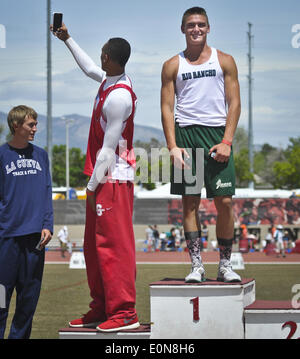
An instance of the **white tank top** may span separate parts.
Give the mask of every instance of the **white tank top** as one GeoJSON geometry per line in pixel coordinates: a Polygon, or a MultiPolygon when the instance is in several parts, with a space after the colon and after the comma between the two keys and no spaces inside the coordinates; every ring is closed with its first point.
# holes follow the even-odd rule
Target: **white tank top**
{"type": "Polygon", "coordinates": [[[212,52],[208,61],[199,65],[192,65],[188,63],[182,51],[179,55],[179,65],[176,83],[176,94],[177,100],[175,116],[176,122],[182,127],[195,124],[214,127],[221,126],[225,126],[226,122],[227,111],[224,84],[224,75],[218,59],[216,48],[211,48],[212,52]]]}

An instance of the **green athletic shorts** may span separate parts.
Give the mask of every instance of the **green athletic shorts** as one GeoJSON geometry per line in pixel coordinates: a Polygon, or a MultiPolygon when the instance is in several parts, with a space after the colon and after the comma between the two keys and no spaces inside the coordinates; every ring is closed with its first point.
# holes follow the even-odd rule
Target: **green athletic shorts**
{"type": "Polygon", "coordinates": [[[221,142],[224,136],[225,127],[210,127],[198,125],[193,125],[184,127],[180,127],[177,123],[175,127],[176,143],[179,148],[185,148],[191,157],[185,161],[190,166],[191,170],[182,170],[175,168],[172,164],[171,177],[171,194],[200,196],[203,183],[206,189],[207,198],[212,198],[216,196],[230,196],[235,194],[235,172],[233,154],[232,150],[228,162],[224,163],[217,162],[210,156],[208,156],[208,152],[211,147],[221,142]]]}

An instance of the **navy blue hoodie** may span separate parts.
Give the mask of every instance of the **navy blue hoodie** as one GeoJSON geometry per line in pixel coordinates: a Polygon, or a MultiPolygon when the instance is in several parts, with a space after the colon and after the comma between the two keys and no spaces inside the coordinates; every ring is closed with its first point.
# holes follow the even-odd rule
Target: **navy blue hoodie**
{"type": "Polygon", "coordinates": [[[48,229],[53,233],[52,187],[49,166],[49,159],[46,151],[30,143],[23,149],[17,149],[12,147],[7,143],[0,147],[0,237],[13,237],[25,235],[33,233],[39,233],[44,229],[48,229]]]}

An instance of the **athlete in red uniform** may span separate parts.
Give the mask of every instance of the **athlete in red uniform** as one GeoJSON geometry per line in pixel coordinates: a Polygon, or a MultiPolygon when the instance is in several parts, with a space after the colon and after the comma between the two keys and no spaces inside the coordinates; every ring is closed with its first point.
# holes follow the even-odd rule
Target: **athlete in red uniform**
{"type": "Polygon", "coordinates": [[[135,283],[136,273],[135,250],[135,243],[132,220],[133,208],[133,186],[135,161],[132,147],[133,135],[133,122],[136,104],[136,97],[132,89],[131,81],[125,73],[125,67],[130,55],[130,45],[126,40],[119,38],[110,39],[102,48],[101,61],[102,71],[76,43],[68,34],[67,28],[63,25],[55,35],[64,41],[80,67],[86,75],[101,83],[95,102],[90,128],[86,160],[84,171],[90,178],[87,189],[86,221],[84,243],[84,250],[89,288],[92,299],[90,306],[90,311],[81,318],[73,320],[68,324],[72,327],[95,327],[100,331],[109,332],[137,328],[139,324],[135,308],[136,296],[135,283]]]}

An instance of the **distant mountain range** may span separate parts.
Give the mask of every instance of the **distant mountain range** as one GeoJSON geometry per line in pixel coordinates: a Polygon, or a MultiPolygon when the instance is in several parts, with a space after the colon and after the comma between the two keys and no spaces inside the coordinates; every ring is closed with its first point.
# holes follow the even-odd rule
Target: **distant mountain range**
{"type": "MultiPolygon", "coordinates": [[[[83,153],[85,153],[87,144],[90,122],[90,117],[83,116],[75,114],[63,116],[68,120],[73,120],[69,127],[69,148],[76,147],[81,149],[83,153]]],[[[154,127],[135,124],[134,138],[134,142],[138,140],[144,142],[150,142],[151,138],[156,138],[160,143],[165,143],[164,134],[162,130],[154,127]]],[[[60,117],[53,117],[52,122],[52,137],[53,145],[66,144],[66,122],[60,117]]],[[[47,117],[43,115],[39,115],[38,120],[38,131],[34,143],[39,146],[44,148],[47,144],[47,117]]],[[[5,142],[5,138],[8,132],[9,132],[7,124],[7,114],[0,111],[0,124],[4,124],[4,132],[1,137],[1,143],[5,142]]]]}

